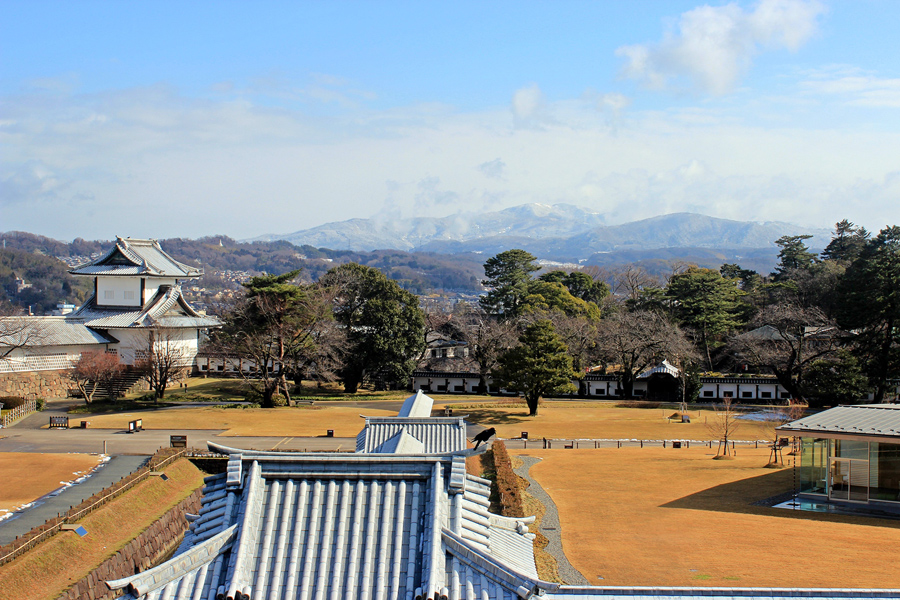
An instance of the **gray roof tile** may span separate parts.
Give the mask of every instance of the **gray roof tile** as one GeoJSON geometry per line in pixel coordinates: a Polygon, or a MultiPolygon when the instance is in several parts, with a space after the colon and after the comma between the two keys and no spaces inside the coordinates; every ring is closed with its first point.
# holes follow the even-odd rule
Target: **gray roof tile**
{"type": "Polygon", "coordinates": [[[808,416],[779,427],[779,431],[788,431],[802,433],[827,435],[832,434],[863,435],[885,437],[900,437],[900,404],[875,404],[871,405],[840,406],[808,416]]]}
{"type": "Polygon", "coordinates": [[[202,275],[201,269],[180,263],[163,251],[157,240],[123,238],[119,237],[114,247],[102,257],[68,271],[74,275],[105,276],[133,276],[178,278],[197,277],[202,275]]]}

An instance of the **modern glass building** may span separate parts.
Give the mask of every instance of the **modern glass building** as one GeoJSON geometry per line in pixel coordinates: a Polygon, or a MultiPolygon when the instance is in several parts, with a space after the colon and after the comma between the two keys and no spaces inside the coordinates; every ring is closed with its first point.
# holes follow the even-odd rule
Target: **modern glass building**
{"type": "Polygon", "coordinates": [[[900,404],[878,404],[876,405],[840,406],[792,422],[778,428],[781,433],[799,436],[801,442],[799,495],[814,499],[845,503],[862,503],[900,512],[900,404]]]}

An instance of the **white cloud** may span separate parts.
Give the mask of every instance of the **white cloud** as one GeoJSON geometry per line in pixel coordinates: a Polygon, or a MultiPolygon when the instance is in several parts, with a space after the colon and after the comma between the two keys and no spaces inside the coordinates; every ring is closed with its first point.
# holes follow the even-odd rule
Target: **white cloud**
{"type": "Polygon", "coordinates": [[[640,81],[652,89],[666,89],[687,80],[692,87],[718,95],[730,92],[750,65],[754,56],[762,50],[781,49],[796,50],[816,33],[819,18],[825,10],[824,5],[816,0],[761,0],[752,10],[746,11],[735,3],[717,6],[704,5],[683,13],[679,18],[677,31],[667,32],[660,43],[622,46],[615,53],[627,60],[622,70],[623,76],[640,81]]]}
{"type": "MultiPolygon", "coordinates": [[[[630,109],[613,133],[598,106],[605,97],[613,108],[625,105],[623,98],[598,93],[588,98],[550,103],[533,87],[520,98],[518,119],[554,115],[526,128],[507,107],[464,113],[442,105],[418,105],[381,111],[358,109],[327,117],[311,117],[301,109],[262,107],[249,99],[191,100],[164,86],[88,95],[5,97],[0,139],[4,151],[0,174],[0,230],[22,229],[66,239],[122,235],[160,237],[224,233],[240,238],[269,233],[284,233],[354,217],[438,216],[534,202],[579,204],[608,215],[613,223],[677,211],[692,211],[738,219],[798,221],[803,224],[827,226],[844,217],[873,228],[900,221],[897,158],[900,152],[898,127],[841,128],[828,122],[804,129],[793,125],[776,128],[755,124],[746,106],[643,112],[630,109]]],[[[783,123],[794,122],[789,111],[783,123]]]]}
{"type": "Polygon", "coordinates": [[[869,73],[863,73],[858,70],[838,69],[827,69],[812,74],[800,84],[802,90],[808,94],[825,97],[832,97],[847,105],[854,106],[876,108],[900,108],[900,78],[881,78],[869,73]]]}
{"type": "Polygon", "coordinates": [[[511,108],[516,125],[520,127],[535,127],[548,120],[547,104],[543,93],[537,84],[532,84],[516,91],[513,95],[511,108]]]}

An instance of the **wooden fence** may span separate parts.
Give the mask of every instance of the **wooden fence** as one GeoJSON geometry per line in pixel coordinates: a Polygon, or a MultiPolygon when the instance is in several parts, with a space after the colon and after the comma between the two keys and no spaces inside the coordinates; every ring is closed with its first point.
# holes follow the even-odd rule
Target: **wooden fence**
{"type": "MultiPolygon", "coordinates": [[[[519,449],[539,448],[544,449],[588,449],[638,447],[689,448],[693,445],[713,448],[720,442],[716,440],[664,439],[589,439],[563,438],[512,438],[502,440],[508,448],[519,449]]],[[[738,445],[745,447],[751,446],[755,448],[772,446],[772,440],[733,440],[729,439],[728,443],[734,448],[738,445]]]]}
{"type": "Polygon", "coordinates": [[[36,400],[27,400],[25,403],[15,408],[6,411],[0,420],[0,426],[4,427],[8,427],[20,419],[38,410],[36,400]]]}
{"type": "Polygon", "coordinates": [[[61,530],[62,526],[78,521],[148,478],[151,472],[158,471],[177,459],[186,455],[187,449],[162,448],[153,455],[147,465],[138,470],[72,508],[64,514],[49,520],[42,525],[34,528],[26,534],[7,545],[0,548],[0,565],[10,562],[28,551],[43,541],[50,538],[61,530]]]}

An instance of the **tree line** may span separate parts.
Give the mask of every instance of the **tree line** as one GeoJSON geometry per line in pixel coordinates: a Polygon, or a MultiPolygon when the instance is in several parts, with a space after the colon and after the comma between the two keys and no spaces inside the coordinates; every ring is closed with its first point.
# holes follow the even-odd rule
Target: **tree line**
{"type": "Polygon", "coordinates": [[[900,227],[886,227],[875,236],[846,220],[837,224],[830,245],[819,255],[808,251],[804,236],[785,236],[775,241],[780,250],[775,271],[766,275],[728,263],[717,270],[681,263],[663,282],[632,265],[610,273],[598,269],[545,271],[531,254],[518,248],[502,252],[484,262],[486,292],[475,307],[459,303],[452,313],[420,310],[418,298],[373,267],[348,262],[332,268],[311,284],[296,271],[253,278],[243,285],[246,293],[222,316],[226,325],[213,335],[213,346],[229,356],[247,357],[260,367],[257,374],[264,407],[290,398],[292,385],[305,379],[339,380],[351,394],[366,382],[377,386],[404,385],[415,365],[444,370],[478,370],[481,392],[489,379],[501,387],[522,393],[533,415],[542,396],[572,391],[572,381],[598,367],[616,375],[624,396],[633,398],[635,380],[640,373],[664,358],[681,371],[679,395],[686,400],[696,399],[703,371],[754,372],[774,375],[794,399],[820,405],[856,401],[871,389],[878,403],[890,397],[891,381],[900,371],[900,227]],[[432,359],[425,354],[428,335],[466,342],[470,351],[467,357],[432,359]]]}
{"type": "Polygon", "coordinates": [[[617,375],[625,397],[633,397],[635,376],[664,358],[681,370],[680,393],[687,401],[697,397],[701,372],[753,372],[774,375],[793,399],[819,405],[856,402],[871,390],[877,403],[890,398],[900,372],[900,226],[887,227],[874,236],[845,219],[836,224],[832,240],[820,255],[810,252],[804,242],[809,236],[785,236],[775,241],[780,251],[775,272],[765,275],[728,263],[717,270],[685,264],[676,265],[664,282],[631,265],[615,272],[551,271],[534,276],[540,269],[534,256],[523,250],[509,250],[489,259],[484,265],[488,290],[476,311],[460,311],[451,318],[427,317],[435,330],[470,342],[471,356],[459,368],[479,368],[482,390],[488,373],[500,386],[523,394],[533,414],[542,395],[572,391],[572,381],[597,365],[617,375]]]}

